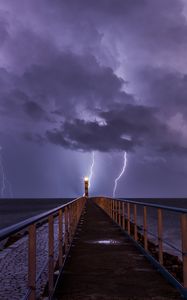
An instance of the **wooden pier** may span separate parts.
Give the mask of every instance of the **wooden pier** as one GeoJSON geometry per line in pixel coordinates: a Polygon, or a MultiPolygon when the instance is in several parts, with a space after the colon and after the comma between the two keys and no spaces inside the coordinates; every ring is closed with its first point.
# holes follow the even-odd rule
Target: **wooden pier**
{"type": "Polygon", "coordinates": [[[58,282],[53,299],[80,300],[115,300],[119,299],[130,300],[163,300],[182,299],[179,292],[166,281],[156,270],[137,248],[129,237],[100,207],[96,205],[92,199],[88,199],[83,213],[72,242],[71,248],[64,267],[58,282]]]}
{"type": "Polygon", "coordinates": [[[99,197],[89,198],[86,180],[85,189],[85,196],[74,199],[51,210],[30,218],[21,222],[0,230],[0,241],[11,240],[19,235],[19,239],[2,251],[0,256],[1,276],[0,300],[37,300],[42,299],[57,300],[160,300],[187,299],[187,209],[162,205],[158,205],[158,199],[117,199],[105,197],[99,197]],[[165,237],[166,226],[164,224],[164,217],[171,212],[172,218],[178,218],[178,230],[181,243],[179,247],[167,241],[165,237]],[[150,220],[155,221],[157,226],[152,235],[150,220]],[[166,245],[171,248],[171,252],[166,251],[166,245]],[[149,218],[154,210],[154,218],[149,218]]]}

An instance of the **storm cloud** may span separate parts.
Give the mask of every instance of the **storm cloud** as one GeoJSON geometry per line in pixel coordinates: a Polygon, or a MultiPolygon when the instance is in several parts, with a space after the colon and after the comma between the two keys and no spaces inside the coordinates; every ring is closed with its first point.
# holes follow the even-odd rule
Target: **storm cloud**
{"type": "Polygon", "coordinates": [[[180,153],[186,154],[185,147],[178,140],[176,143],[177,136],[180,134],[176,131],[172,131],[169,125],[159,119],[159,110],[154,108],[140,105],[134,105],[128,104],[123,106],[121,105],[116,109],[105,111],[99,111],[98,114],[99,120],[90,122],[80,119],[75,119],[63,122],[60,128],[56,128],[46,132],[46,137],[48,142],[68,148],[80,151],[99,151],[104,152],[121,151],[134,152],[141,148],[150,149],[152,153],[157,153],[156,156],[160,152],[167,155],[176,152],[177,156],[180,153]]]}
{"type": "MultiPolygon", "coordinates": [[[[11,168],[22,170],[21,179],[30,166],[20,168],[19,157],[25,157],[25,161],[32,161],[33,170],[29,179],[31,185],[27,184],[28,192],[24,190],[24,195],[31,195],[34,174],[38,172],[38,195],[44,195],[44,187],[51,185],[44,184],[45,174],[54,179],[58,167],[59,153],[63,152],[62,160],[65,165],[68,157],[75,161],[95,150],[99,155],[112,156],[111,175],[116,167],[115,159],[123,151],[127,151],[128,155],[134,159],[132,168],[137,168],[141,174],[144,167],[148,168],[148,176],[154,172],[151,161],[157,162],[164,179],[171,174],[177,177],[177,182],[183,182],[179,174],[187,174],[185,167],[187,156],[187,62],[185,58],[187,51],[187,9],[186,2],[182,0],[112,0],[88,1],[84,0],[24,1],[3,0],[0,4],[0,111],[0,144],[6,153],[7,172],[11,181],[14,173],[11,168]],[[50,165],[47,172],[42,172],[38,162],[45,156],[48,162],[52,160],[57,167],[52,172],[50,165]],[[174,172],[167,171],[173,166],[174,172]],[[11,149],[17,149],[15,154],[11,149]]],[[[14,182],[14,189],[21,196],[21,183],[14,182]]],[[[67,194],[72,195],[71,187],[67,187],[67,194]]],[[[157,181],[161,177],[159,172],[153,180],[157,181]]],[[[183,195],[186,191],[179,183],[180,189],[183,195]]],[[[81,174],[85,171],[82,165],[79,170],[81,174]]],[[[107,180],[113,180],[112,174],[107,180]]],[[[152,196],[156,193],[153,187],[152,196]]],[[[133,195],[132,189],[128,194],[133,195]]],[[[83,165],[87,166],[86,160],[83,165]]]]}

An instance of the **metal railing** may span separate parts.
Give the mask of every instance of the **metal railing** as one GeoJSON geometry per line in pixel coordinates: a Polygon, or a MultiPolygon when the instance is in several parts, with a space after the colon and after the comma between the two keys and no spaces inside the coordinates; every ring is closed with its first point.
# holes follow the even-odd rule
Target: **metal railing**
{"type": "Polygon", "coordinates": [[[78,223],[84,207],[86,199],[85,197],[81,197],[65,204],[57,207],[49,211],[45,212],[21,222],[1,230],[0,231],[0,241],[4,240],[20,232],[24,232],[24,234],[28,236],[28,254],[27,252],[28,259],[27,282],[27,286],[28,288],[23,299],[35,300],[37,298],[36,291],[36,286],[37,280],[41,274],[37,274],[37,229],[43,224],[47,225],[48,237],[48,257],[47,262],[48,276],[48,295],[50,300],[53,294],[55,282],[54,281],[54,272],[56,271],[60,274],[71,245],[72,240],[78,223]],[[54,253],[54,219],[57,224],[57,234],[58,238],[57,245],[58,251],[57,260],[55,260],[54,253]]]}
{"type": "Polygon", "coordinates": [[[187,300],[187,209],[170,206],[160,205],[146,202],[127,199],[127,200],[107,198],[103,197],[96,197],[93,198],[97,205],[101,207],[128,235],[135,243],[138,247],[165,277],[169,281],[181,292],[187,300]],[[181,250],[173,244],[164,239],[164,228],[163,224],[165,220],[163,216],[167,212],[176,213],[180,218],[181,250]],[[164,244],[170,247],[174,250],[178,252],[181,260],[181,281],[166,267],[164,259],[167,253],[163,249],[164,244]],[[150,224],[148,221],[149,213],[154,209],[157,226],[156,232],[152,232],[148,229],[150,224]],[[151,251],[149,238],[150,236],[154,237],[156,254],[151,251]],[[141,224],[136,220],[141,220],[141,224]]]}

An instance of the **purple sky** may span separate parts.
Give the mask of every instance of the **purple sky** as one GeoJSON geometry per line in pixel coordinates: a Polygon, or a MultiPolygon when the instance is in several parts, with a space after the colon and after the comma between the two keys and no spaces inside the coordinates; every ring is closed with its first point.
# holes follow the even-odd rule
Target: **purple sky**
{"type": "Polygon", "coordinates": [[[95,162],[91,190],[92,194],[103,194],[111,196],[115,179],[119,174],[122,167],[124,151],[127,151],[127,165],[125,173],[119,182],[116,195],[126,197],[187,197],[187,42],[187,4],[186,0],[64,0],[15,0],[0,0],[0,152],[5,172],[5,178],[0,168],[0,178],[1,196],[9,197],[11,193],[7,180],[10,182],[15,197],[55,197],[78,196],[83,193],[83,177],[89,173],[93,151],[95,151],[95,162]]]}

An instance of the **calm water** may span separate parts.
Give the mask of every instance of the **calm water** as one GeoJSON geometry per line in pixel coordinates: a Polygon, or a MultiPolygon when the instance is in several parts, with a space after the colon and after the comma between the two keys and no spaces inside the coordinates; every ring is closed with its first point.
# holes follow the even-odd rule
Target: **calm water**
{"type": "Polygon", "coordinates": [[[66,203],[72,200],[72,198],[66,198],[62,199],[0,199],[0,229],[16,223],[26,219],[30,217],[41,213],[66,203]]]}

